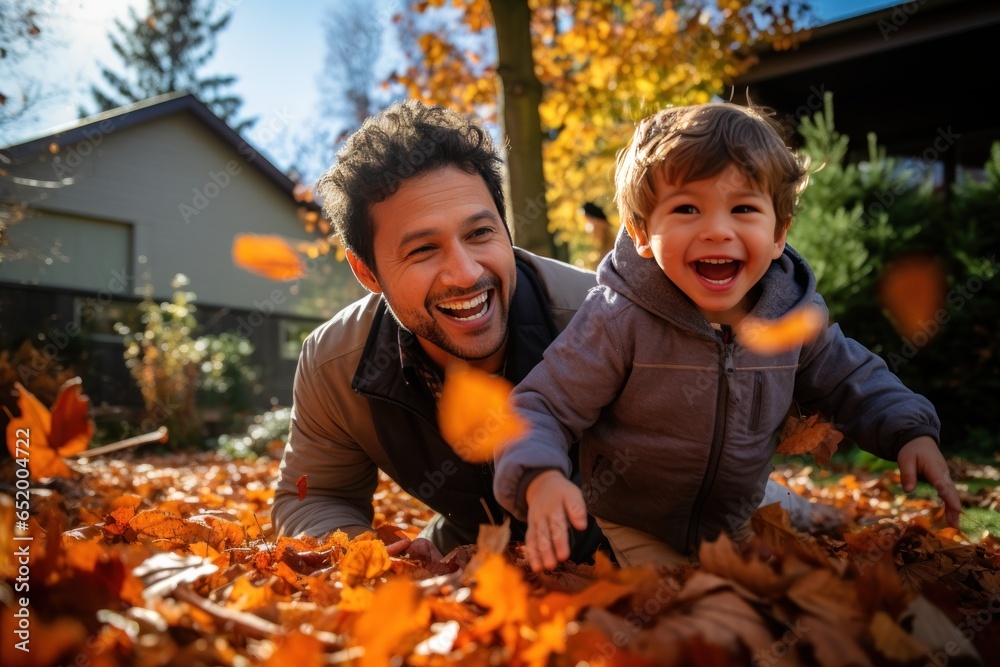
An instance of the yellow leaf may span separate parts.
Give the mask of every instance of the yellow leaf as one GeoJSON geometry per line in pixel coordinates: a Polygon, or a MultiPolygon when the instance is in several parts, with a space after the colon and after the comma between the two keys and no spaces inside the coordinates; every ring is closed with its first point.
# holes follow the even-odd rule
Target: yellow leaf
{"type": "Polygon", "coordinates": [[[387,571],[392,564],[384,545],[380,540],[354,540],[347,546],[347,552],[340,561],[340,569],[345,581],[351,584],[358,581],[366,581],[379,576],[387,571]]]}
{"type": "Polygon", "coordinates": [[[495,377],[466,365],[455,365],[448,369],[438,406],[438,419],[442,436],[462,459],[469,462],[480,463],[492,460],[495,449],[505,443],[523,436],[527,430],[527,425],[523,418],[509,407],[508,400],[512,385],[503,378],[495,377]]]}

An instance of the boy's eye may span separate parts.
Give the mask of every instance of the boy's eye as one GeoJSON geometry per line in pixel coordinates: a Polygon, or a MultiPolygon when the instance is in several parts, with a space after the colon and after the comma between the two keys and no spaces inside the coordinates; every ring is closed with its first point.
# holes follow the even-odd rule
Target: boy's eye
{"type": "Polygon", "coordinates": [[[758,208],[752,205],[739,205],[733,208],[733,213],[741,214],[742,213],[753,213],[758,212],[758,208]]]}
{"type": "Polygon", "coordinates": [[[697,208],[693,205],[686,205],[678,205],[673,211],[674,213],[685,214],[685,215],[697,213],[697,208]]]}

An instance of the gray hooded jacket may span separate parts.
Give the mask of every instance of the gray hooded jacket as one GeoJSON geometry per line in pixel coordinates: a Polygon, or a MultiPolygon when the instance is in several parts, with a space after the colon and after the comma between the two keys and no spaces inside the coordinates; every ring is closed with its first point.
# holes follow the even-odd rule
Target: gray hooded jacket
{"type": "MultiPolygon", "coordinates": [[[[529,436],[504,448],[498,456],[494,488],[497,500],[521,520],[526,517],[525,489],[529,481],[546,468],[569,472],[568,445],[579,440],[582,487],[589,511],[599,517],[647,532],[681,552],[691,553],[700,541],[740,528],[762,500],[775,448],[775,436],[794,401],[804,413],[820,412],[865,450],[891,461],[909,440],[925,434],[938,441],[940,424],[932,404],[906,388],[879,357],[844,335],[837,324],[823,330],[815,340],[774,356],[759,355],[720,335],[652,259],[639,257],[628,234],[620,234],[614,250],[598,268],[598,282],[569,326],[546,351],[544,359],[514,390],[511,401],[532,422],[529,436]]],[[[812,301],[827,311],[809,266],[788,247],[759,282],[760,296],[750,315],[770,321],[812,301]]]]}

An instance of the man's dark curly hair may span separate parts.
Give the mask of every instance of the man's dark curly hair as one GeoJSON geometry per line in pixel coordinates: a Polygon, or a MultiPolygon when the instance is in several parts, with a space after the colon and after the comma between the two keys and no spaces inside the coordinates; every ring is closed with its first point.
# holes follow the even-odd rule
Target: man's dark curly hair
{"type": "Polygon", "coordinates": [[[373,205],[390,197],[404,181],[415,176],[451,166],[482,177],[505,224],[506,219],[501,168],[502,161],[487,131],[475,119],[464,117],[449,109],[409,100],[392,106],[367,120],[344,144],[338,152],[335,164],[317,181],[316,189],[343,245],[350,250],[370,269],[377,274],[373,248],[374,230],[370,212],[373,205]]]}

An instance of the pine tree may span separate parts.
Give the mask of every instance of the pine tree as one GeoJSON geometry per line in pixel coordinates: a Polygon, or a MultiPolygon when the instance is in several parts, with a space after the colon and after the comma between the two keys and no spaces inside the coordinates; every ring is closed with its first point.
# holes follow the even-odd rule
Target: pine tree
{"type": "MultiPolygon", "coordinates": [[[[95,85],[90,88],[98,112],[175,91],[186,90],[194,94],[239,133],[251,127],[255,119],[235,120],[243,102],[241,98],[225,90],[235,82],[235,76],[201,76],[200,72],[215,53],[217,33],[228,25],[232,12],[217,12],[214,0],[149,0],[144,17],[133,8],[129,10],[129,21],[116,20],[114,29],[108,35],[113,49],[124,65],[126,71],[123,75],[106,66],[101,71],[106,88],[95,85]]],[[[91,113],[81,108],[81,116],[91,113]]]]}

